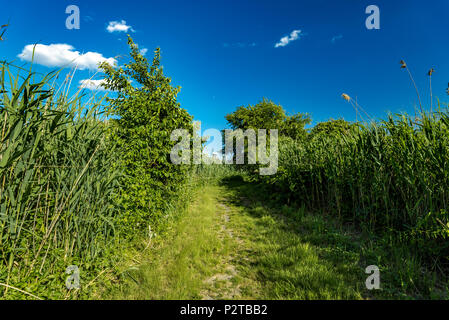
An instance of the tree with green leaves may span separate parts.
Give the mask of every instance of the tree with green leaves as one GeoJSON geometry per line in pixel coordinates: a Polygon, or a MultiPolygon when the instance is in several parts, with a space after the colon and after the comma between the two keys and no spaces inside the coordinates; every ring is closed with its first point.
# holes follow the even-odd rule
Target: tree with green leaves
{"type": "Polygon", "coordinates": [[[237,108],[237,110],[225,117],[228,123],[233,130],[240,129],[244,130],[249,129],[257,130],[258,129],[279,129],[279,136],[287,136],[294,139],[298,139],[305,136],[306,134],[305,126],[311,122],[309,115],[300,113],[288,116],[282,106],[276,104],[270,100],[263,98],[264,99],[255,105],[241,106],[237,108]]]}
{"type": "Polygon", "coordinates": [[[356,127],[358,124],[353,124],[343,119],[339,119],[335,120],[331,119],[331,120],[325,122],[321,122],[315,125],[310,132],[312,137],[323,135],[331,137],[335,137],[337,135],[346,134],[350,134],[352,129],[356,127]]]}
{"type": "Polygon", "coordinates": [[[128,43],[132,60],[122,67],[114,67],[105,62],[99,66],[106,75],[103,87],[116,93],[114,98],[108,98],[111,116],[115,118],[111,136],[121,155],[118,165],[122,168],[125,174],[122,183],[122,191],[118,199],[124,210],[124,224],[132,228],[141,227],[147,227],[148,223],[155,224],[167,207],[185,178],[188,168],[185,166],[172,164],[170,160],[170,152],[175,144],[169,137],[174,129],[192,129],[192,118],[186,110],[182,109],[177,101],[177,95],[181,89],[171,86],[171,79],[165,76],[160,62],[161,58],[160,47],[155,50],[152,64],[141,54],[137,44],[128,35],[128,43]]]}
{"type": "MultiPolygon", "coordinates": [[[[278,136],[281,141],[286,140],[303,141],[307,135],[305,126],[311,122],[309,115],[300,113],[288,116],[282,106],[274,103],[273,101],[263,98],[260,102],[255,105],[241,106],[236,109],[233,113],[226,115],[226,119],[230,127],[234,130],[242,130],[243,136],[243,158],[245,162],[249,164],[244,167],[248,170],[259,174],[259,164],[254,165],[250,164],[248,149],[248,139],[244,138],[248,129],[253,129],[257,135],[258,129],[263,129],[267,130],[267,146],[270,146],[270,137],[269,130],[274,129],[278,130],[278,136]]],[[[234,143],[232,151],[235,163],[238,152],[234,143]]],[[[226,142],[225,134],[223,134],[223,145],[225,146],[226,142]]],[[[225,147],[224,146],[223,151],[228,152],[225,147]]]]}

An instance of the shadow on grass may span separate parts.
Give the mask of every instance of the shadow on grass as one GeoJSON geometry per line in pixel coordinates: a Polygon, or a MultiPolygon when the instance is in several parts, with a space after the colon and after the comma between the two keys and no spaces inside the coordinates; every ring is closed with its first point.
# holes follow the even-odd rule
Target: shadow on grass
{"type": "Polygon", "coordinates": [[[270,199],[269,190],[262,185],[245,181],[239,174],[221,179],[220,185],[228,190],[228,194],[223,201],[229,205],[240,207],[243,213],[247,213],[252,218],[253,224],[254,242],[257,249],[250,266],[259,272],[257,276],[266,286],[269,299],[359,299],[367,295],[364,282],[366,277],[359,263],[360,257],[359,253],[360,249],[354,235],[348,231],[337,228],[337,224],[321,215],[315,214],[308,214],[303,208],[284,205],[270,199]]]}
{"type": "Polygon", "coordinates": [[[270,189],[263,185],[246,181],[239,175],[234,175],[221,180],[219,184],[229,190],[234,190],[233,195],[227,199],[231,204],[247,208],[249,213],[256,217],[260,217],[262,212],[267,213],[289,225],[292,232],[299,235],[307,236],[309,241],[315,245],[325,248],[339,246],[346,250],[357,250],[360,246],[360,242],[361,233],[351,226],[343,226],[338,222],[336,218],[320,213],[310,213],[303,207],[284,204],[272,199],[270,189]],[[265,208],[264,212],[256,208],[265,208]],[[302,221],[303,225],[299,225],[302,221]]]}
{"type": "MultiPolygon", "coordinates": [[[[221,179],[220,184],[229,191],[229,196],[226,201],[235,206],[240,207],[257,221],[256,223],[261,230],[267,227],[268,216],[273,220],[272,231],[283,235],[274,239],[279,242],[278,250],[288,251],[292,245],[303,244],[313,247],[319,259],[318,265],[324,266],[331,274],[339,279],[337,282],[325,281],[324,285],[328,287],[328,293],[335,289],[328,286],[339,286],[343,285],[353,289],[345,290],[337,287],[337,295],[344,299],[361,297],[371,299],[447,299],[449,283],[441,274],[428,269],[418,256],[410,252],[410,248],[403,244],[393,245],[371,234],[364,233],[352,225],[345,225],[334,216],[320,212],[311,212],[304,207],[288,205],[273,199],[275,195],[266,185],[248,182],[240,174],[221,179]],[[368,276],[364,271],[368,265],[377,265],[381,272],[381,290],[366,290],[365,281],[368,276]]],[[[291,277],[286,279],[279,277],[271,280],[298,284],[303,287],[309,285],[291,277]]],[[[283,269],[295,268],[295,262],[285,258],[284,264],[277,265],[278,269],[283,269]]],[[[291,294],[291,290],[297,290],[298,286],[287,291],[287,297],[296,296],[291,294]]],[[[318,275],[328,277],[322,269],[322,274],[318,275]]],[[[319,281],[316,285],[323,285],[319,281]]],[[[326,293],[323,298],[328,298],[326,293]]],[[[324,295],[318,295],[321,299],[324,295]]]]}

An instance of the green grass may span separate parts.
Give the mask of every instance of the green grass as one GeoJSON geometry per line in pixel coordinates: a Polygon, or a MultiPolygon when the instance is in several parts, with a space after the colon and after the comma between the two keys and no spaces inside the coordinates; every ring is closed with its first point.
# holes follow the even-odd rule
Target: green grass
{"type": "Polygon", "coordinates": [[[230,220],[233,228],[244,243],[245,250],[239,252],[243,275],[259,284],[259,290],[255,291],[248,287],[247,296],[256,299],[359,299],[363,296],[361,291],[364,284],[360,268],[357,263],[357,256],[345,248],[350,241],[351,235],[340,230],[328,230],[332,226],[319,216],[307,214],[304,210],[286,207],[280,208],[270,207],[259,187],[243,181],[240,176],[223,181],[222,200],[234,209],[230,220]]]}
{"type": "Polygon", "coordinates": [[[358,263],[358,256],[344,248],[351,240],[349,233],[328,233],[318,240],[312,238],[327,227],[323,219],[285,208],[283,214],[266,207],[252,198],[258,192],[253,185],[230,179],[221,185],[209,184],[200,188],[195,201],[179,218],[173,225],[172,229],[162,237],[154,241],[145,252],[127,252],[129,259],[122,267],[122,275],[117,286],[111,288],[103,297],[117,299],[358,299],[362,297],[361,289],[364,283],[358,263]],[[302,224],[298,227],[299,214],[303,215],[301,219],[302,224]],[[302,235],[303,230],[307,233],[309,238],[302,235]]]}
{"type": "Polygon", "coordinates": [[[424,268],[418,256],[408,251],[406,246],[391,247],[370,234],[362,232],[353,226],[343,224],[333,216],[292,206],[280,205],[275,201],[268,200],[261,185],[246,182],[239,174],[213,182],[204,183],[196,192],[193,203],[173,221],[169,230],[161,236],[154,239],[149,246],[145,243],[146,250],[128,251],[124,254],[127,258],[121,265],[121,276],[99,297],[117,299],[298,299],[420,299],[447,298],[447,284],[440,275],[424,268]],[[380,267],[380,290],[368,290],[365,286],[365,268],[373,264],[380,267]]]}
{"type": "Polygon", "coordinates": [[[197,193],[198,197],[186,212],[180,214],[179,219],[161,238],[156,237],[149,245],[147,250],[138,252],[134,251],[126,254],[133,259],[126,262],[122,265],[122,284],[110,290],[107,296],[114,299],[198,299],[202,297],[203,291],[207,293],[208,287],[204,282],[215,274],[222,272],[226,264],[224,260],[230,253],[230,243],[224,238],[219,238],[221,217],[217,210],[215,197],[217,192],[214,188],[206,190],[202,187],[197,193]]]}
{"type": "Polygon", "coordinates": [[[267,189],[262,185],[247,182],[237,175],[234,179],[224,180],[223,184],[227,190],[226,198],[241,211],[234,227],[249,236],[249,247],[253,248],[252,258],[247,266],[248,276],[256,274],[256,279],[263,284],[264,294],[257,297],[266,299],[443,299],[447,299],[449,282],[444,274],[426,266],[419,253],[411,251],[409,245],[398,242],[392,246],[390,240],[380,238],[372,233],[350,224],[346,224],[331,214],[283,204],[279,201],[267,199],[267,189]],[[366,290],[365,281],[368,275],[363,272],[368,265],[377,265],[380,270],[380,290],[366,290]]]}

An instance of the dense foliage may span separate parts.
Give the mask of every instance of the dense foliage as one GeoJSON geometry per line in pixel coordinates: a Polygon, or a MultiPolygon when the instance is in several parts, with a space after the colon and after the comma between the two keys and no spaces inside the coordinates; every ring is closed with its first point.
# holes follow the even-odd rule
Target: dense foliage
{"type": "Polygon", "coordinates": [[[170,86],[171,80],[163,74],[163,69],[160,63],[160,48],[156,50],[152,64],[142,55],[130,36],[127,40],[131,50],[132,61],[123,67],[115,68],[105,63],[101,66],[106,75],[105,82],[105,87],[116,92],[118,96],[108,99],[113,115],[119,117],[114,122],[113,137],[120,156],[118,166],[124,169],[125,174],[121,180],[122,191],[118,200],[124,211],[122,222],[130,228],[145,227],[152,223],[156,223],[170,204],[170,200],[175,196],[178,188],[186,178],[188,167],[181,165],[173,165],[170,160],[170,151],[176,143],[170,140],[170,133],[176,129],[187,129],[192,132],[192,117],[183,109],[179,107],[176,97],[180,89],[170,86]]]}
{"type": "MultiPolygon", "coordinates": [[[[279,148],[279,169],[277,175],[262,177],[257,175],[257,171],[253,171],[253,180],[265,183],[269,188],[272,196],[288,203],[296,203],[309,209],[336,215],[345,221],[354,222],[375,233],[409,245],[428,258],[446,261],[449,257],[449,247],[447,239],[449,235],[449,219],[448,215],[449,193],[449,114],[444,112],[423,115],[419,118],[413,118],[406,115],[389,116],[388,120],[363,124],[359,123],[352,124],[342,120],[334,120],[317,124],[305,137],[300,139],[284,134],[280,137],[279,148]]],[[[234,114],[226,116],[232,127],[237,123],[251,123],[239,108],[234,114]]],[[[272,119],[270,111],[266,117],[261,117],[257,120],[272,119]]],[[[265,123],[257,123],[263,127],[265,123]]],[[[285,130],[282,124],[280,128],[285,130]]]]}
{"type": "Polygon", "coordinates": [[[278,129],[280,135],[287,136],[296,139],[306,136],[305,126],[311,121],[308,115],[299,113],[291,116],[288,116],[282,106],[276,104],[270,100],[264,98],[260,102],[253,106],[251,105],[238,107],[236,111],[230,114],[225,117],[229,125],[233,130],[240,129],[244,130],[251,129],[257,130],[260,129],[278,129]]]}
{"type": "MultiPolygon", "coordinates": [[[[189,198],[185,184],[193,167],[171,164],[170,153],[176,142],[169,138],[174,129],[193,131],[192,118],[177,102],[178,88],[172,87],[170,79],[164,75],[160,60],[160,50],[156,49],[152,63],[148,62],[132,39],[128,38],[132,61],[119,68],[105,63],[100,66],[105,75],[104,88],[110,90],[107,103],[87,101],[78,93],[69,98],[71,73],[57,91],[51,84],[59,72],[42,76],[2,62],[0,68],[0,295],[4,298],[63,298],[75,293],[65,289],[66,267],[76,265],[83,269],[84,290],[97,280],[123,241],[147,233],[152,236],[177,203],[189,198]]],[[[430,267],[446,270],[449,254],[449,113],[443,111],[412,117],[405,115],[389,116],[387,120],[367,123],[350,123],[341,119],[320,123],[309,130],[310,118],[305,114],[287,115],[283,107],[265,99],[253,106],[241,107],[225,117],[232,129],[279,129],[279,155],[278,174],[260,177],[257,165],[239,167],[251,180],[265,186],[269,195],[279,202],[298,205],[307,210],[335,216],[342,222],[355,225],[375,239],[392,247],[399,244],[425,260],[430,267]]],[[[195,168],[202,182],[216,180],[233,172],[234,167],[202,164],[195,168]]],[[[402,254],[399,263],[412,261],[402,254]]]]}
{"type": "MultiPolygon", "coordinates": [[[[18,286],[28,291],[39,294],[44,289],[42,283],[62,287],[65,268],[72,264],[85,265],[100,256],[115,237],[114,218],[117,212],[112,199],[118,183],[119,171],[109,165],[117,160],[109,150],[105,139],[105,120],[100,111],[100,103],[82,104],[79,95],[69,100],[66,90],[57,95],[48,84],[56,74],[51,74],[36,82],[32,82],[38,75],[14,68],[19,74],[14,76],[10,67],[4,62],[0,67],[0,272],[0,282],[9,285],[18,286]]],[[[20,294],[16,291],[9,290],[9,297],[20,294]]],[[[56,294],[48,289],[46,295],[56,294]]],[[[8,287],[3,294],[8,294],[8,287]]]]}
{"type": "Polygon", "coordinates": [[[59,298],[82,295],[116,259],[115,254],[127,243],[119,239],[136,239],[140,236],[152,236],[161,224],[160,220],[172,212],[181,199],[187,199],[184,183],[189,167],[172,165],[169,156],[174,143],[170,139],[171,131],[178,128],[191,129],[193,118],[175,101],[179,89],[171,86],[160,65],[160,50],[157,49],[151,66],[129,37],[132,61],[121,68],[105,64],[101,65],[106,75],[105,83],[112,97],[95,102],[94,96],[85,98],[78,92],[69,98],[71,78],[70,73],[59,89],[52,86],[61,71],[42,76],[3,62],[0,68],[0,296],[8,298],[59,298]],[[66,268],[73,264],[82,270],[82,291],[65,289],[66,268]],[[10,69],[19,72],[15,77],[10,69]]]}

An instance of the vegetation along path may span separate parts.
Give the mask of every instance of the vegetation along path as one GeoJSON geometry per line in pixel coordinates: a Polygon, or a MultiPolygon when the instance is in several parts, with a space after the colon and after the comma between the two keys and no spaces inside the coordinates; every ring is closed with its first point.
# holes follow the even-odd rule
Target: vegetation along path
{"type": "Polygon", "coordinates": [[[261,202],[263,196],[256,186],[244,182],[239,176],[224,179],[221,183],[202,187],[198,192],[195,201],[176,223],[168,235],[151,249],[140,264],[132,268],[129,274],[131,281],[127,281],[115,294],[115,298],[138,299],[357,299],[362,297],[361,292],[365,282],[361,277],[357,256],[346,250],[346,242],[351,240],[351,236],[342,232],[333,233],[331,226],[326,224],[322,218],[306,214],[299,209],[278,208],[270,207],[261,202]]]}

